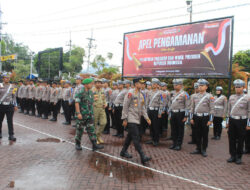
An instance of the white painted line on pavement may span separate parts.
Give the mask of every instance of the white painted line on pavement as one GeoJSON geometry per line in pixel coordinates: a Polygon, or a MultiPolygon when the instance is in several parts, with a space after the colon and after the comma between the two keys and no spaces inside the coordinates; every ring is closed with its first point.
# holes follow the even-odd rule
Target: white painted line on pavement
{"type": "MultiPolygon", "coordinates": [[[[167,172],[161,171],[156,169],[141,165],[141,164],[136,163],[120,158],[103,152],[97,151],[96,152],[98,153],[114,159],[115,159],[128,163],[132,165],[146,169],[154,172],[168,176],[175,178],[192,183],[208,188],[216,190],[223,190],[223,189],[212,186],[196,181],[183,177],[172,174],[167,172]]],[[[60,139],[61,143],[63,141],[73,145],[75,145],[76,144],[72,142],[56,136],[46,133],[30,127],[28,127],[22,124],[15,122],[13,123],[22,127],[36,132],[50,137],[60,139]]],[[[81,146],[85,149],[92,151],[92,148],[87,147],[83,146],[81,146]]]]}

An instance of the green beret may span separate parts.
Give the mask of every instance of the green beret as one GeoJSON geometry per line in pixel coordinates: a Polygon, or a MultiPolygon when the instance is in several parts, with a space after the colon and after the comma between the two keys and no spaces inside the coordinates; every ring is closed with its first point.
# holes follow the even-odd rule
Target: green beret
{"type": "Polygon", "coordinates": [[[83,80],[82,84],[88,84],[93,82],[93,79],[89,78],[87,78],[83,80]]]}

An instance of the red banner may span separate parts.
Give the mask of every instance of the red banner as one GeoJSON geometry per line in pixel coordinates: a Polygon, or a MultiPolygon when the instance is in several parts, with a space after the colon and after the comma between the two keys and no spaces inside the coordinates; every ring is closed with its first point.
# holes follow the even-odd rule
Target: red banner
{"type": "Polygon", "coordinates": [[[123,74],[124,77],[133,77],[137,76],[150,77],[223,77],[229,77],[231,58],[232,23],[233,17],[188,24],[148,30],[128,33],[124,34],[124,41],[123,74]]]}

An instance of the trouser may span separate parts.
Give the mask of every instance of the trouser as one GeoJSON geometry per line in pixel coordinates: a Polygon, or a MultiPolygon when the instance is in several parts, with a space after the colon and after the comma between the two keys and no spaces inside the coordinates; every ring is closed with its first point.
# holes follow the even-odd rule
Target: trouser
{"type": "Polygon", "coordinates": [[[185,112],[180,112],[176,113],[172,112],[171,115],[171,120],[170,118],[171,125],[173,129],[173,142],[174,146],[181,146],[183,142],[184,132],[184,128],[185,122],[183,122],[183,120],[185,116],[185,112]]]}
{"type": "Polygon", "coordinates": [[[58,111],[58,101],[56,104],[52,103],[50,103],[51,108],[52,112],[52,115],[54,119],[57,119],[58,111]]]}
{"type": "Polygon", "coordinates": [[[146,129],[148,125],[148,124],[144,117],[142,115],[141,119],[141,123],[139,129],[139,133],[141,138],[142,136],[143,135],[144,135],[146,131],[146,129]]]}
{"type": "Polygon", "coordinates": [[[71,113],[71,117],[74,118],[75,116],[75,103],[74,100],[70,106],[71,113]]]}
{"type": "Polygon", "coordinates": [[[223,118],[221,117],[214,117],[213,122],[213,131],[214,137],[221,137],[222,128],[222,124],[223,118]]]}
{"type": "Polygon", "coordinates": [[[84,130],[85,127],[87,132],[87,133],[90,140],[91,141],[96,140],[96,136],[95,131],[94,122],[93,118],[89,118],[91,119],[83,120],[77,120],[76,123],[76,134],[75,139],[79,141],[80,143],[81,141],[81,140],[84,130]]]}
{"type": "Polygon", "coordinates": [[[115,121],[117,129],[117,134],[122,135],[124,134],[124,127],[122,125],[122,118],[121,120],[122,115],[122,111],[123,107],[119,106],[120,107],[115,107],[115,111],[114,115],[115,113],[115,117],[116,123],[115,121]]]}
{"type": "Polygon", "coordinates": [[[69,101],[63,101],[62,107],[63,105],[64,114],[66,122],[72,123],[71,122],[71,111],[69,103],[69,101]]]}
{"type": "Polygon", "coordinates": [[[29,112],[31,111],[33,116],[34,114],[35,116],[35,100],[31,99],[28,99],[29,105],[28,113],[29,112]]]}
{"type": "Polygon", "coordinates": [[[163,113],[162,116],[160,120],[160,133],[162,136],[164,129],[168,129],[168,115],[165,111],[164,115],[163,113]]]}
{"type": "Polygon", "coordinates": [[[37,100],[35,101],[37,112],[37,113],[40,117],[42,114],[42,101],[41,100],[37,100]]]}
{"type": "Polygon", "coordinates": [[[247,120],[248,119],[240,119],[238,120],[230,118],[229,121],[228,138],[229,136],[229,150],[230,154],[232,157],[236,157],[241,158],[243,153],[243,144],[246,132],[247,120]]]}
{"type": "Polygon", "coordinates": [[[196,130],[194,129],[196,129],[194,125],[192,123],[191,125],[191,132],[192,130],[191,135],[191,141],[195,143],[196,143],[196,130]]]}
{"type": "Polygon", "coordinates": [[[2,133],[2,123],[4,119],[4,115],[6,115],[7,119],[8,129],[9,136],[13,136],[14,135],[13,122],[14,109],[13,105],[1,105],[0,103],[0,133],[2,133]]]}
{"type": "Polygon", "coordinates": [[[45,101],[42,101],[42,113],[46,119],[48,117],[49,107],[49,102],[45,101]]]}
{"type": "Polygon", "coordinates": [[[249,154],[250,150],[250,130],[246,130],[245,141],[245,149],[249,154]]]}
{"type": "Polygon", "coordinates": [[[94,124],[97,138],[98,137],[100,137],[104,129],[107,122],[106,118],[106,114],[104,108],[100,108],[94,107],[94,124]]]}
{"type": "Polygon", "coordinates": [[[159,142],[160,128],[160,118],[158,118],[158,110],[149,110],[149,117],[151,121],[150,129],[151,133],[150,131],[151,137],[153,142],[159,142]]]}
{"type": "Polygon", "coordinates": [[[62,99],[58,100],[58,113],[60,113],[62,105],[62,100],[60,100],[62,99]]]}
{"type": "Polygon", "coordinates": [[[113,112],[111,110],[111,118],[112,126],[111,124],[112,127],[110,128],[116,129],[115,122],[115,116],[113,112]]]}
{"type": "Polygon", "coordinates": [[[196,133],[196,140],[197,150],[201,151],[202,150],[206,151],[208,144],[208,140],[209,126],[207,126],[207,124],[209,120],[209,116],[201,116],[201,117],[194,115],[194,125],[196,133]]]}
{"type": "Polygon", "coordinates": [[[18,97],[16,97],[16,102],[19,107],[20,105],[20,98],[18,97]]]}
{"type": "Polygon", "coordinates": [[[109,132],[110,132],[110,118],[111,110],[109,110],[109,106],[108,105],[105,109],[106,117],[106,123],[104,131],[109,132]]]}
{"type": "Polygon", "coordinates": [[[141,154],[142,150],[140,143],[139,130],[140,125],[138,124],[132,123],[128,123],[127,127],[128,131],[128,133],[123,146],[122,151],[126,152],[131,143],[132,140],[134,145],[134,146],[137,151],[141,154]]]}
{"type": "Polygon", "coordinates": [[[25,98],[21,98],[20,101],[20,103],[21,111],[24,112],[25,104],[25,98]]]}
{"type": "Polygon", "coordinates": [[[27,114],[29,110],[29,99],[25,98],[24,99],[24,112],[26,109],[27,114]]]}

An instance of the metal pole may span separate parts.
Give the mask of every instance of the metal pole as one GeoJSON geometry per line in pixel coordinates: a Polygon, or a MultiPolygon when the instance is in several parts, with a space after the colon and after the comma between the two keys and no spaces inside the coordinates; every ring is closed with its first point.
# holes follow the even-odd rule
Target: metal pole
{"type": "Polygon", "coordinates": [[[49,66],[48,79],[50,79],[50,53],[49,56],[49,66]]]}
{"type": "Polygon", "coordinates": [[[32,79],[32,66],[33,62],[32,64],[33,58],[31,53],[30,62],[30,79],[32,79]]]}

